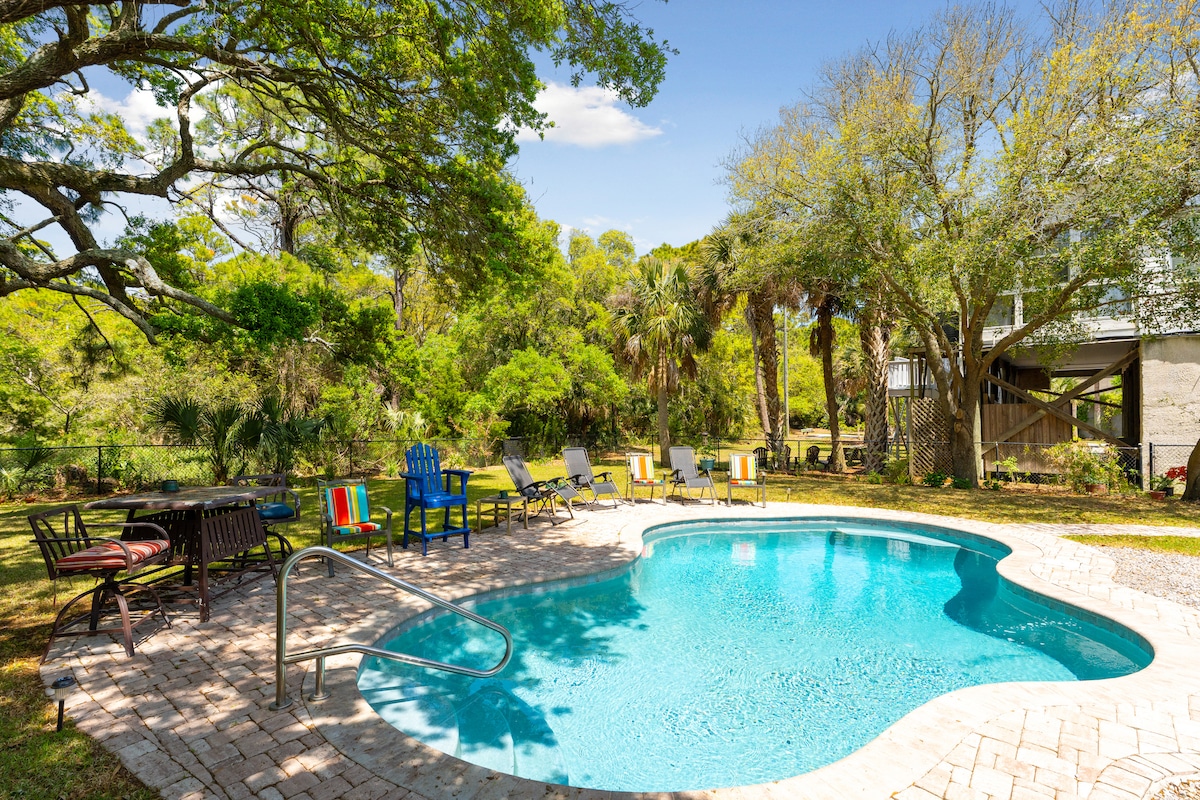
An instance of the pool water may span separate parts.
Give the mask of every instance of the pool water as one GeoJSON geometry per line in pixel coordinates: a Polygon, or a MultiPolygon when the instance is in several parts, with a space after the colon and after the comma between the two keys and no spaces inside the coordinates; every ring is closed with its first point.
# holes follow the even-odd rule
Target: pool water
{"type": "MultiPolygon", "coordinates": [[[[511,663],[493,679],[479,680],[370,658],[360,668],[359,685],[364,696],[389,723],[435,748],[490,769],[559,784],[622,791],[684,791],[763,783],[807,772],[852,753],[917,706],[957,688],[1004,681],[1070,681],[1122,676],[1146,666],[1152,656],[1135,634],[1119,635],[1016,595],[997,577],[996,564],[1008,551],[999,546],[935,535],[914,526],[841,520],[695,523],[662,527],[647,535],[642,559],[615,579],[463,604],[509,628],[516,643],[511,663]]],[[[384,643],[391,650],[483,668],[496,663],[504,645],[494,631],[442,614],[421,618],[384,643]]]]}

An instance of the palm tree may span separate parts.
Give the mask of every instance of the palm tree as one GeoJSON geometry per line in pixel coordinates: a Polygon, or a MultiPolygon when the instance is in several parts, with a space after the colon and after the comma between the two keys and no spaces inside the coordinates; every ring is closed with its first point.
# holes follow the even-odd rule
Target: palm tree
{"type": "Polygon", "coordinates": [[[703,260],[696,270],[701,299],[711,325],[715,326],[741,295],[745,296],[744,316],[750,333],[755,369],[757,404],[761,425],[771,450],[777,452],[788,434],[788,409],[784,408],[779,393],[777,340],[774,313],[776,306],[794,306],[797,300],[795,288],[776,269],[754,270],[751,264],[756,237],[748,219],[733,218],[706,238],[702,245],[703,260]]]}
{"type": "Polygon", "coordinates": [[[828,464],[828,470],[837,473],[844,471],[845,465],[841,442],[836,379],[833,362],[833,349],[835,342],[835,332],[833,326],[833,318],[841,309],[841,300],[834,285],[828,282],[814,282],[808,290],[808,302],[815,312],[816,321],[810,340],[810,353],[821,360],[831,441],[831,453],[828,464]]]}
{"type": "Polygon", "coordinates": [[[676,261],[665,263],[653,257],[645,257],[640,261],[638,271],[614,297],[614,329],[617,339],[619,357],[631,367],[635,379],[645,378],[657,401],[657,422],[661,462],[667,463],[670,445],[668,418],[668,399],[677,388],[680,372],[694,378],[696,366],[694,355],[709,346],[711,330],[689,284],[686,267],[676,261]]]}
{"type": "Polygon", "coordinates": [[[165,432],[179,444],[205,447],[215,483],[226,484],[235,461],[243,464],[246,443],[243,439],[244,425],[247,415],[246,409],[236,403],[223,402],[213,406],[205,406],[190,397],[164,396],[153,402],[148,410],[151,423],[165,432]]]}

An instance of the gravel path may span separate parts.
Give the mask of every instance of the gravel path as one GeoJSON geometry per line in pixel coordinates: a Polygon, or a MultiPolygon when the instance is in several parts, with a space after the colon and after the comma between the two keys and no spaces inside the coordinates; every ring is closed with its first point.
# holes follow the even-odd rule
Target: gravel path
{"type": "Polygon", "coordinates": [[[1118,566],[1113,579],[1118,583],[1195,608],[1200,608],[1200,557],[1156,552],[1123,547],[1104,547],[1105,554],[1115,560],[1118,566]]]}
{"type": "Polygon", "coordinates": [[[1152,800],[1200,800],[1200,782],[1194,781],[1184,781],[1170,784],[1162,789],[1152,800]]]}

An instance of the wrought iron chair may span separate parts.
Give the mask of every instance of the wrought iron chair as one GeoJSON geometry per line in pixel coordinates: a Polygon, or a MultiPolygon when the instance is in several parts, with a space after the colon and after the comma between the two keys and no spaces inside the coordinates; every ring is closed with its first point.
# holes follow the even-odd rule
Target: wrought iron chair
{"type": "Polygon", "coordinates": [[[294,549],[290,541],[280,532],[274,526],[292,523],[300,519],[301,500],[296,490],[288,488],[286,474],[280,473],[271,474],[240,475],[231,479],[230,484],[234,486],[242,486],[279,487],[279,493],[264,498],[256,504],[257,510],[268,535],[274,538],[278,547],[280,560],[285,559],[293,553],[294,549]]]}
{"type": "MultiPolygon", "coordinates": [[[[392,509],[382,506],[378,507],[386,514],[383,524],[372,521],[366,482],[362,477],[327,481],[317,479],[317,489],[322,535],[327,546],[332,548],[334,541],[358,538],[366,538],[366,557],[369,557],[371,536],[386,536],[388,565],[393,567],[392,509]]],[[[327,559],[329,577],[335,576],[332,560],[327,559]]]]}
{"type": "Polygon", "coordinates": [[[100,580],[99,584],[79,594],[64,605],[56,617],[42,659],[44,663],[54,639],[63,636],[120,633],[128,657],[134,654],[133,629],[160,613],[168,628],[170,623],[160,596],[152,587],[129,580],[133,575],[152,565],[164,565],[171,559],[171,543],[168,533],[159,525],[145,522],[91,523],[90,528],[118,528],[123,532],[138,529],[152,537],[130,540],[92,535],[83,522],[76,504],[51,509],[28,517],[37,544],[45,561],[49,577],[57,585],[58,577],[91,576],[100,580]],[[134,609],[140,616],[133,620],[128,597],[137,592],[149,592],[155,604],[148,609],[134,609]],[[120,626],[103,628],[99,627],[101,617],[109,604],[115,604],[120,617],[120,626]],[[91,598],[90,610],[74,617],[68,617],[72,607],[83,598],[91,598]],[[86,619],[88,624],[87,630],[69,630],[86,619]],[[127,578],[118,580],[117,575],[123,572],[127,578]]]}
{"type": "Polygon", "coordinates": [[[819,459],[820,449],[818,445],[812,445],[807,448],[804,463],[804,468],[810,470],[816,470],[825,469],[826,463],[819,459]]]}
{"type": "Polygon", "coordinates": [[[439,538],[446,542],[451,535],[463,535],[463,547],[468,549],[470,528],[467,513],[467,482],[471,472],[467,470],[441,469],[439,451],[426,444],[416,444],[405,453],[407,472],[400,474],[405,481],[405,520],[402,546],[407,549],[409,534],[422,540],[422,554],[427,555],[428,541],[439,538]],[[427,524],[427,511],[444,509],[444,522],[442,531],[429,531],[427,524]],[[420,512],[420,531],[410,529],[411,512],[418,508],[420,512]],[[454,507],[460,509],[462,525],[451,525],[451,511],[454,507]],[[459,483],[456,489],[452,487],[452,481],[456,477],[459,483]]]}
{"type": "Polygon", "coordinates": [[[758,471],[763,472],[769,468],[769,452],[766,447],[760,447],[755,448],[752,452],[755,459],[758,471]]]}

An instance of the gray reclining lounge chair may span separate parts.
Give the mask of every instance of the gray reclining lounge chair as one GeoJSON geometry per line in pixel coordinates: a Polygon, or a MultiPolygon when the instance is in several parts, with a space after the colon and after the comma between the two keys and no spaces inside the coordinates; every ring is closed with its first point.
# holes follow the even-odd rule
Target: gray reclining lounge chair
{"type": "Polygon", "coordinates": [[[547,481],[534,481],[523,458],[515,455],[504,455],[502,461],[517,491],[529,499],[531,505],[536,504],[535,516],[548,506],[550,510],[549,518],[552,525],[557,525],[555,497],[562,499],[572,519],[574,518],[571,502],[575,499],[582,497],[565,478],[558,478],[547,481]]]}
{"type": "Polygon", "coordinates": [[[691,446],[670,447],[669,454],[670,464],[672,471],[671,477],[672,489],[681,485],[688,499],[700,500],[703,496],[704,490],[708,490],[712,503],[716,505],[715,489],[711,476],[706,469],[702,475],[698,469],[694,451],[691,446]],[[693,497],[691,492],[692,488],[699,490],[699,496],[693,497]]]}
{"type": "Polygon", "coordinates": [[[569,480],[575,489],[579,491],[584,502],[591,508],[593,502],[598,502],[601,495],[611,495],[615,497],[612,509],[625,499],[612,479],[612,473],[608,471],[599,474],[599,480],[593,473],[587,450],[581,447],[573,447],[562,450],[569,480]],[[593,494],[593,501],[588,501],[582,492],[585,488],[593,494]]]}

